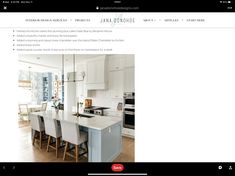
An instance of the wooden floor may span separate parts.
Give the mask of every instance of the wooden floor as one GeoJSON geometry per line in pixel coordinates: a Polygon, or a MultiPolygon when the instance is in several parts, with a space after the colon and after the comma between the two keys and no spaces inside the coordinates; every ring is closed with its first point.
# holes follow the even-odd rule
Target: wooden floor
{"type": "MultiPolygon", "coordinates": [[[[27,125],[20,125],[19,132],[19,141],[18,139],[19,144],[14,146],[17,146],[19,153],[15,159],[13,159],[17,162],[64,162],[62,158],[63,156],[63,149],[65,148],[61,148],[58,155],[60,157],[56,158],[55,153],[55,151],[51,149],[51,151],[47,152],[46,151],[46,142],[48,141],[44,141],[42,146],[42,150],[41,150],[36,146],[32,146],[31,137],[31,128],[27,125]]],[[[125,137],[123,137],[123,148],[121,154],[113,161],[116,162],[134,162],[134,139],[125,137]]],[[[80,162],[87,162],[87,157],[83,156],[81,157],[80,158],[80,162]]],[[[65,162],[74,162],[74,159],[67,157],[65,162]]]]}

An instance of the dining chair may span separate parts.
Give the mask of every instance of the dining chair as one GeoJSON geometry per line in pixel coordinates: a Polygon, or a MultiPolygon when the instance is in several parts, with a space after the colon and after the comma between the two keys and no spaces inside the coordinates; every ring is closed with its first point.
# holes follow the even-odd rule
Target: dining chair
{"type": "MultiPolygon", "coordinates": [[[[64,161],[67,154],[69,156],[75,158],[76,162],[78,162],[79,154],[79,145],[83,144],[84,143],[86,147],[85,152],[80,154],[81,155],[82,155],[88,152],[87,145],[87,139],[88,137],[86,132],[80,131],[79,126],[78,124],[62,120],[61,121],[62,139],[66,142],[64,152],[63,159],[64,161]],[[68,152],[69,144],[71,144],[75,146],[75,155],[72,155],[72,154],[68,152]]],[[[73,149],[72,147],[69,151],[73,149]]]]}
{"type": "Polygon", "coordinates": [[[42,102],[41,105],[42,103],[41,111],[46,111],[47,109],[47,102],[42,102]]]}
{"type": "Polygon", "coordinates": [[[45,128],[44,123],[41,116],[35,115],[36,114],[31,114],[29,115],[30,119],[30,123],[33,135],[32,140],[32,144],[34,145],[36,140],[39,141],[39,146],[41,150],[42,147],[42,141],[43,133],[45,133],[45,128]]]}
{"type": "Polygon", "coordinates": [[[21,104],[17,105],[19,106],[19,115],[21,120],[27,120],[28,122],[29,118],[29,112],[28,105],[26,104],[21,104]]]}
{"type": "Polygon", "coordinates": [[[49,137],[48,136],[47,150],[45,151],[49,152],[49,148],[51,148],[55,150],[56,152],[56,158],[58,158],[58,150],[60,146],[60,140],[62,135],[61,133],[61,129],[60,125],[57,121],[57,120],[52,118],[48,116],[44,116],[43,118],[44,120],[45,128],[45,132],[49,137]],[[53,139],[55,139],[55,142],[53,142],[53,139]]]}

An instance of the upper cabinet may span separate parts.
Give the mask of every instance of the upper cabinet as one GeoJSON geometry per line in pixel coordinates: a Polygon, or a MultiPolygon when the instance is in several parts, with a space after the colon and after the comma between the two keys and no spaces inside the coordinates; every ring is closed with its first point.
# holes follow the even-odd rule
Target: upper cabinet
{"type": "Polygon", "coordinates": [[[124,92],[135,92],[135,62],[134,55],[126,55],[124,63],[124,92]]]}
{"type": "Polygon", "coordinates": [[[123,96],[123,92],[134,92],[135,90],[134,86],[135,88],[134,74],[135,62],[134,55],[130,55],[123,54],[119,55],[108,55],[109,67],[109,91],[112,98],[122,98],[123,96]]]}
{"type": "Polygon", "coordinates": [[[134,67],[135,63],[134,55],[124,55],[120,54],[122,55],[110,55],[108,56],[109,64],[109,71],[112,71],[121,70],[125,68],[134,67]]]}
{"type": "Polygon", "coordinates": [[[135,63],[134,55],[125,55],[124,66],[125,68],[130,67],[134,67],[135,63]]]}
{"type": "Polygon", "coordinates": [[[89,90],[95,90],[106,89],[107,85],[107,62],[105,54],[104,56],[99,56],[95,58],[88,60],[86,64],[87,64],[86,79],[86,88],[89,90]]]}
{"type": "Polygon", "coordinates": [[[123,83],[124,85],[123,76],[123,70],[119,70],[117,71],[110,71],[109,74],[109,88],[110,96],[113,98],[123,98],[123,83]]]}
{"type": "Polygon", "coordinates": [[[109,62],[109,71],[111,71],[122,70],[124,65],[125,56],[123,55],[110,55],[108,56],[109,62]]]}
{"type": "Polygon", "coordinates": [[[125,68],[124,73],[124,92],[135,92],[135,71],[134,67],[128,67],[130,68],[125,68]]]}

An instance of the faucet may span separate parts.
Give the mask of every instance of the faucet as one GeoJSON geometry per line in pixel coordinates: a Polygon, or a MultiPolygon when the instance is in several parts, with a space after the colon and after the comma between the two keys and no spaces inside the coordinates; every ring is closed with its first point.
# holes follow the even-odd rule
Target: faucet
{"type": "Polygon", "coordinates": [[[77,101],[77,117],[79,117],[79,101],[77,101]]]}

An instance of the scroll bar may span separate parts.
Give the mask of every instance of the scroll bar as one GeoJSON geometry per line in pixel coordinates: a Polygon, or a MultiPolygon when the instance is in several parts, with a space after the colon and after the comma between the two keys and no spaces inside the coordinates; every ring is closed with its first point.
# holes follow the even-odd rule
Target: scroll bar
{"type": "Polygon", "coordinates": [[[147,173],[89,173],[87,174],[93,176],[97,175],[98,176],[102,175],[109,176],[110,175],[111,176],[115,175],[116,176],[118,175],[123,176],[127,175],[128,176],[136,176],[134,175],[139,176],[143,176],[141,175],[146,176],[147,176],[147,173]]]}

